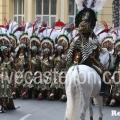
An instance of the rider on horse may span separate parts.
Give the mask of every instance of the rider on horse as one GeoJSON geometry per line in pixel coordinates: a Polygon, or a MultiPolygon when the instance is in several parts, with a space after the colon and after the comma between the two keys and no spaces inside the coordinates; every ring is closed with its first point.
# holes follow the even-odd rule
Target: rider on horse
{"type": "MultiPolygon", "coordinates": [[[[71,63],[76,64],[83,64],[91,67],[95,69],[99,74],[102,77],[103,72],[107,70],[106,69],[100,62],[99,59],[97,60],[94,55],[94,51],[98,51],[96,50],[98,49],[94,50],[95,45],[93,43],[93,41],[97,41],[98,40],[96,36],[94,35],[93,30],[96,24],[97,19],[96,17],[96,13],[90,8],[85,8],[79,12],[76,16],[75,21],[76,28],[78,29],[79,33],[72,42],[70,46],[70,48],[68,52],[68,59],[67,66],[66,64],[67,70],[71,65],[71,63]],[[74,58],[75,58],[75,60],[78,55],[77,62],[79,63],[73,63],[75,62],[74,58]],[[76,53],[77,55],[77,56],[75,55],[76,53]]],[[[103,96],[109,96],[109,93],[105,83],[102,82],[102,86],[103,86],[101,89],[101,93],[99,93],[103,96]]],[[[95,53],[97,54],[99,52],[95,53]]]]}

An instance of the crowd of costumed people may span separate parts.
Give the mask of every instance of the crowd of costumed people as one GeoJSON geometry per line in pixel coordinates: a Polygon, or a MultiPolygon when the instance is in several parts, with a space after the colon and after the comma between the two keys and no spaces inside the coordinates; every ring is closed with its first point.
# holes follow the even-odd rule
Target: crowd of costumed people
{"type": "MultiPolygon", "coordinates": [[[[54,100],[67,101],[65,90],[65,85],[66,65],[68,61],[67,54],[70,47],[74,42],[79,33],[74,23],[69,23],[65,24],[59,20],[51,27],[49,27],[46,21],[36,20],[30,22],[22,22],[18,23],[14,21],[5,21],[5,25],[0,25],[0,103],[2,107],[1,110],[3,112],[8,109],[15,109],[13,99],[19,98],[24,99],[31,99],[44,100],[42,99],[54,100]]],[[[93,40],[91,41],[94,46],[94,51],[99,50],[94,55],[103,65],[107,70],[111,72],[111,87],[110,96],[107,100],[107,104],[111,106],[119,105],[120,101],[120,89],[119,74],[114,74],[115,71],[119,71],[120,69],[120,27],[115,28],[113,27],[110,28],[105,21],[100,21],[102,22],[96,23],[93,34],[99,39],[93,40]],[[107,60],[103,57],[108,56],[107,60]],[[119,84],[115,84],[116,81],[119,84]]],[[[77,64],[80,56],[77,59],[77,55],[75,52],[72,58],[72,65],[77,64]]],[[[91,34],[90,39],[93,38],[91,34]]]]}

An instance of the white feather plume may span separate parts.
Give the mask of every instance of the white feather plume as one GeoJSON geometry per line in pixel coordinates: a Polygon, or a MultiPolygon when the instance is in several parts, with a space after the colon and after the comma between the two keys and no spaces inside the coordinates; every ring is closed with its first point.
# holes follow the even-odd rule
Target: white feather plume
{"type": "Polygon", "coordinates": [[[88,0],[87,8],[90,8],[93,1],[94,0],[88,0]]]}
{"type": "Polygon", "coordinates": [[[101,24],[97,22],[96,21],[96,25],[93,31],[94,31],[95,35],[98,35],[103,29],[104,31],[104,27],[101,25],[103,24],[101,24]]]}
{"type": "Polygon", "coordinates": [[[106,1],[107,0],[96,0],[95,7],[93,9],[94,11],[99,12],[101,10],[102,10],[103,7],[106,1]]]}
{"type": "Polygon", "coordinates": [[[76,4],[77,4],[77,8],[78,10],[82,10],[84,8],[83,5],[84,0],[75,0],[76,4]]]}
{"type": "MultiPolygon", "coordinates": [[[[94,8],[91,8],[92,9],[97,12],[101,11],[106,1],[107,0],[87,0],[87,8],[90,8],[91,7],[91,5],[94,1],[95,3],[94,4],[94,8]]],[[[75,0],[75,1],[77,5],[78,10],[82,10],[84,8],[83,5],[83,4],[85,0],[75,0]]]]}

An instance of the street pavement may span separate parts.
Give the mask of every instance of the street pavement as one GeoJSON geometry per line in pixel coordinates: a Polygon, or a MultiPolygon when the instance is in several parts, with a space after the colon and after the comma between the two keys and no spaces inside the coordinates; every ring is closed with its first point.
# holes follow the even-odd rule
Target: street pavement
{"type": "MultiPolygon", "coordinates": [[[[65,102],[55,101],[50,101],[44,100],[40,101],[36,100],[27,100],[17,99],[15,100],[14,101],[14,102],[16,106],[20,106],[21,107],[16,110],[10,110],[5,113],[0,113],[0,120],[64,120],[64,119],[66,104],[65,102]]],[[[104,115],[104,119],[102,120],[120,120],[120,116],[118,117],[112,117],[111,114],[112,110],[117,110],[115,111],[120,112],[120,107],[104,107],[103,113],[104,115]]],[[[94,114],[94,120],[98,120],[98,110],[96,106],[93,106],[94,114]]],[[[86,116],[86,120],[89,120],[89,114],[87,110],[86,116]]]]}

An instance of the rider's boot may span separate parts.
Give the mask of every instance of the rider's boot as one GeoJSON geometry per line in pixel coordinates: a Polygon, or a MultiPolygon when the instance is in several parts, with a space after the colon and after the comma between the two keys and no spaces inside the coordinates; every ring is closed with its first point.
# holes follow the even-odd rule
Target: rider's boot
{"type": "Polygon", "coordinates": [[[110,95],[110,88],[111,88],[109,84],[104,84],[106,83],[102,82],[101,91],[100,90],[100,95],[104,97],[109,97],[110,95]]]}

